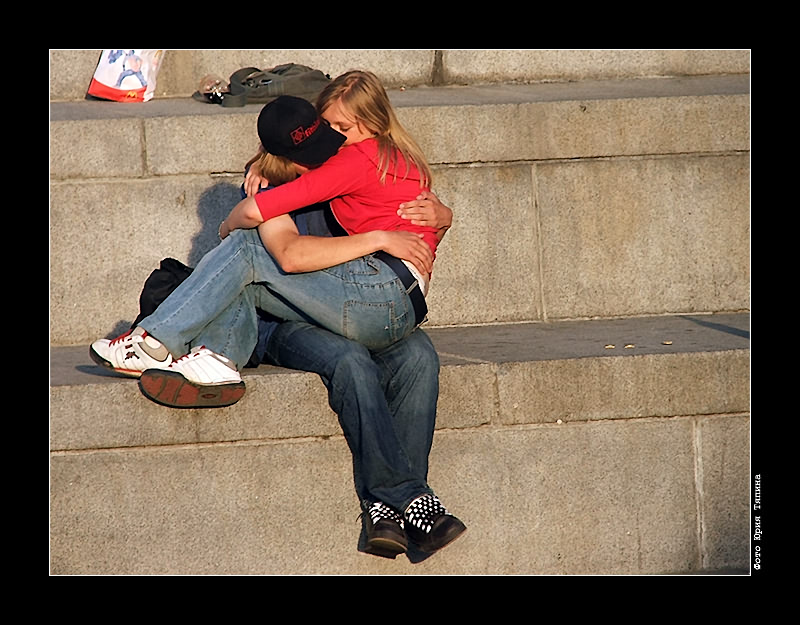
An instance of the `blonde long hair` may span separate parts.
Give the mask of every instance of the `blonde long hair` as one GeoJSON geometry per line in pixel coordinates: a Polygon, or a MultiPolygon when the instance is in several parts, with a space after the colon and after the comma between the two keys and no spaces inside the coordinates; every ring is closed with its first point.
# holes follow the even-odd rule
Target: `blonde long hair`
{"type": "Polygon", "coordinates": [[[386,174],[391,167],[396,173],[397,152],[405,159],[407,176],[410,167],[409,163],[413,163],[421,174],[420,186],[431,187],[432,177],[430,167],[421,149],[400,123],[395,114],[386,92],[379,79],[372,72],[356,70],[342,74],[329,83],[318,96],[317,109],[321,114],[334,101],[341,100],[343,107],[365,125],[371,132],[375,133],[379,150],[379,158],[378,169],[381,173],[381,182],[385,184],[386,174]]]}

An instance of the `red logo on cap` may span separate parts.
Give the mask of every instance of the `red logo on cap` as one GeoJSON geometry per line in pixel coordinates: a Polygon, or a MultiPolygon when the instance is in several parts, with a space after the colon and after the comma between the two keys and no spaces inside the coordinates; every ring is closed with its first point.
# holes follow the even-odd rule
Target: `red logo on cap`
{"type": "Polygon", "coordinates": [[[305,129],[301,126],[295,130],[290,133],[292,139],[294,143],[294,145],[298,145],[304,141],[314,133],[319,126],[321,120],[317,119],[311,126],[305,129]]]}

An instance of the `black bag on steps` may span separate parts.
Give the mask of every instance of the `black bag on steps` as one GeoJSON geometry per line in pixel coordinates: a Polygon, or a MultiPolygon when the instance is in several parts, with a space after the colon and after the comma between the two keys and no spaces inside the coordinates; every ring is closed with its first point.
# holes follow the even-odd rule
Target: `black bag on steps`
{"type": "MultiPolygon", "coordinates": [[[[160,262],[160,267],[152,272],[145,282],[140,297],[140,313],[130,327],[135,328],[142,320],[154,312],[158,307],[192,272],[193,268],[187,266],[174,258],[165,258],[160,262]]],[[[259,366],[263,355],[256,347],[245,367],[253,368],[259,366]]],[[[260,316],[268,317],[266,313],[258,311],[260,316]]]]}
{"type": "Polygon", "coordinates": [[[135,327],[146,317],[153,313],[160,304],[192,273],[193,269],[172,258],[165,258],[160,262],[160,267],[152,272],[145,282],[143,289],[140,295],[140,312],[131,327],[135,327]]]}
{"type": "Polygon", "coordinates": [[[193,97],[201,101],[217,102],[224,107],[240,107],[254,103],[265,104],[282,95],[289,95],[303,98],[313,103],[320,92],[330,82],[330,76],[317,69],[298,64],[288,63],[266,70],[250,67],[242,68],[231,75],[228,91],[222,91],[213,98],[209,98],[197,91],[193,97]]]}

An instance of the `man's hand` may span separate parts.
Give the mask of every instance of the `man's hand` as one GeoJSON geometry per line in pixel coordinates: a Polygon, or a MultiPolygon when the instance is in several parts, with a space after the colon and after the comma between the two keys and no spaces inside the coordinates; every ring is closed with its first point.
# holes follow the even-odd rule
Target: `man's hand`
{"type": "MultiPolygon", "coordinates": [[[[434,193],[430,191],[423,191],[415,200],[401,204],[397,212],[401,218],[410,220],[415,225],[432,227],[438,230],[446,230],[451,226],[453,213],[451,209],[444,205],[434,193]]],[[[441,232],[440,238],[445,233],[441,232]]]]}
{"type": "Polygon", "coordinates": [[[249,197],[240,201],[231,211],[228,216],[220,225],[218,230],[219,238],[223,240],[234,230],[239,228],[244,229],[255,228],[264,221],[257,204],[253,198],[249,197]]]}
{"type": "Polygon", "coordinates": [[[398,258],[412,262],[424,276],[430,275],[433,265],[433,254],[429,245],[423,240],[421,235],[404,231],[377,231],[382,238],[380,245],[381,249],[398,258]]]}
{"type": "Polygon", "coordinates": [[[256,164],[253,164],[247,171],[245,176],[244,189],[247,197],[252,197],[260,191],[262,186],[269,186],[269,181],[261,175],[261,173],[256,164]]]}

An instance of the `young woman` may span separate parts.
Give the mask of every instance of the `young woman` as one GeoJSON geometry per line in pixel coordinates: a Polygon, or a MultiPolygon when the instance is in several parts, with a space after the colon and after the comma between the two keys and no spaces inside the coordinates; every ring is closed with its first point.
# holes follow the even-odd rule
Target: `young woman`
{"type": "MultiPolygon", "coordinates": [[[[439,241],[435,227],[420,227],[396,216],[400,201],[412,200],[420,192],[419,179],[408,188],[408,176],[403,182],[407,193],[388,203],[384,196],[383,221],[391,213],[395,222],[394,231],[357,229],[348,221],[352,236],[317,242],[291,234],[293,225],[288,215],[265,223],[253,197],[240,202],[221,226],[222,243],[205,255],[191,275],[151,315],[145,318],[127,339],[106,344],[99,340],[92,348],[92,357],[126,375],[139,376],[147,367],[166,368],[174,358],[182,358],[184,368],[199,359],[210,363],[210,379],[222,384],[239,385],[238,373],[231,378],[226,369],[243,367],[252,352],[257,332],[256,306],[280,319],[309,322],[378,350],[410,334],[423,321],[426,310],[422,290],[406,266],[390,256],[377,258],[372,254],[380,249],[417,265],[417,273],[428,276],[433,252],[430,245],[439,241]],[[220,354],[187,354],[207,325],[222,315],[231,315],[248,323],[236,323],[238,339],[215,341],[226,349],[220,354]],[[264,224],[261,229],[243,228],[237,217],[254,205],[258,216],[252,226],[264,224]],[[288,246],[304,246],[304,252],[290,255],[303,262],[283,268],[280,263],[288,246]],[[430,231],[425,239],[411,229],[430,231]],[[146,352],[139,355],[132,342],[146,352]],[[238,228],[229,235],[231,222],[238,228]]],[[[338,160],[337,149],[349,139],[321,121],[313,106],[301,99],[284,96],[265,106],[259,118],[258,131],[263,146],[268,153],[290,159],[301,178],[257,195],[259,201],[286,188],[294,188],[307,177],[326,175],[326,161],[338,160]]],[[[378,181],[377,167],[372,165],[371,171],[350,174],[368,187],[378,181]]],[[[342,199],[356,205],[366,197],[355,190],[342,199]]],[[[334,80],[320,97],[322,101],[343,82],[334,80]]],[[[342,150],[358,150],[357,157],[366,141],[359,134],[357,143],[342,150]]],[[[295,209],[314,204],[314,199],[303,199],[295,209]]],[[[388,98],[377,98],[378,109],[388,106],[388,98]]],[[[385,180],[378,185],[394,186],[398,181],[385,180]]],[[[343,174],[335,162],[334,170],[343,174]]]]}
{"type": "MultiPolygon", "coordinates": [[[[244,297],[247,309],[259,308],[281,319],[306,321],[360,342],[370,349],[381,349],[409,335],[424,319],[427,310],[423,296],[439,234],[435,228],[416,225],[397,216],[398,206],[426,190],[430,178],[425,164],[397,122],[384,90],[372,75],[363,72],[336,78],[320,97],[322,116],[331,127],[308,115],[303,124],[285,109],[299,104],[296,98],[281,97],[266,107],[259,119],[259,134],[267,152],[280,156],[288,155],[300,167],[318,164],[308,159],[309,149],[335,133],[334,124],[353,135],[343,137],[345,147],[317,168],[312,168],[298,179],[240,202],[219,228],[223,242],[203,258],[191,276],[152,315],[141,322],[139,335],[146,331],[151,343],[157,339],[174,356],[184,355],[206,325],[233,305],[239,311],[244,297]],[[304,264],[283,268],[280,263],[282,241],[286,241],[288,221],[270,220],[260,229],[256,229],[269,218],[328,199],[338,220],[351,236],[336,246],[336,252],[321,251],[309,241],[304,264]],[[408,264],[396,261],[396,256],[408,261],[420,278],[414,278],[408,264]],[[357,106],[346,98],[358,93],[357,106]],[[384,249],[389,255],[373,254],[384,249]]],[[[252,353],[252,344],[246,354],[224,354],[240,367],[252,353]]],[[[156,365],[143,359],[143,368],[156,365]]],[[[252,332],[255,341],[255,319],[252,332]]]]}

